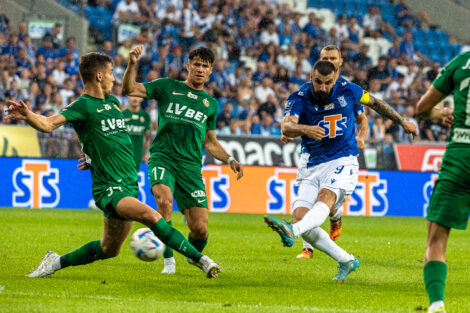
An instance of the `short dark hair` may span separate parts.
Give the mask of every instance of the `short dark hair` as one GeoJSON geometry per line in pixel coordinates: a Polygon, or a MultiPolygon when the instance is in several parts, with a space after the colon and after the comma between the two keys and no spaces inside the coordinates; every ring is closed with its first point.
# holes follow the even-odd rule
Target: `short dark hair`
{"type": "Polygon", "coordinates": [[[211,49],[204,47],[199,47],[197,48],[192,50],[189,54],[189,61],[192,61],[194,58],[199,57],[202,61],[206,61],[208,62],[212,65],[213,64],[215,60],[215,56],[211,49]]]}
{"type": "Polygon", "coordinates": [[[91,52],[84,55],[80,57],[79,62],[79,71],[81,78],[84,83],[87,82],[92,81],[97,72],[105,67],[108,63],[113,64],[113,60],[107,55],[95,52],[91,52]]]}
{"type": "Polygon", "coordinates": [[[340,55],[341,53],[341,52],[339,48],[335,45],[327,45],[322,48],[320,52],[325,51],[329,51],[336,50],[340,55]]]}
{"type": "Polygon", "coordinates": [[[322,75],[328,75],[335,71],[335,74],[337,70],[335,66],[332,62],[324,60],[321,60],[316,62],[312,70],[312,74],[316,71],[317,71],[322,75]]]}

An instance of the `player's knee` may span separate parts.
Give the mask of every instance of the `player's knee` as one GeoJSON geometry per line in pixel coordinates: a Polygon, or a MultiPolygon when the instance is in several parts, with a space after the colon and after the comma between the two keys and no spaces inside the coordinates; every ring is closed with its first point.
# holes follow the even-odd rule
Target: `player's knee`
{"type": "Polygon", "coordinates": [[[113,258],[119,255],[120,251],[120,247],[115,246],[111,245],[103,245],[102,248],[103,252],[106,256],[108,258],[113,258]]]}
{"type": "Polygon", "coordinates": [[[207,223],[201,222],[197,222],[199,223],[192,224],[190,228],[193,238],[196,239],[201,240],[207,238],[208,234],[208,227],[207,223]]]}

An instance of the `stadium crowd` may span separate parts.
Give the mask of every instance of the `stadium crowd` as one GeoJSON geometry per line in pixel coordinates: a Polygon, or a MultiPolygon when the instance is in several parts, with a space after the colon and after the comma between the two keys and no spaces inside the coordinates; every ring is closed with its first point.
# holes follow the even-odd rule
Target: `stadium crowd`
{"type": "MultiPolygon", "coordinates": [[[[191,47],[204,45],[212,49],[217,57],[212,74],[206,85],[206,91],[219,101],[219,115],[217,119],[217,132],[221,134],[279,136],[284,106],[288,95],[309,79],[309,73],[323,46],[332,44],[340,47],[344,62],[340,72],[344,77],[366,89],[376,97],[387,101],[401,114],[419,125],[420,135],[416,140],[446,141],[450,133],[435,121],[414,120],[415,105],[436,76],[442,64],[437,60],[431,60],[419,52],[414,45],[413,30],[433,27],[425,13],[413,13],[403,0],[386,2],[394,7],[393,24],[382,20],[380,6],[365,1],[367,13],[363,16],[351,16],[337,15],[333,27],[326,29],[322,24],[324,20],[313,12],[304,13],[294,10],[287,1],[275,0],[264,1],[252,0],[92,0],[75,1],[60,1],[78,13],[88,16],[90,23],[90,33],[100,51],[114,58],[114,73],[116,80],[113,93],[125,107],[129,104],[127,97],[122,95],[121,83],[130,49],[137,44],[144,44],[143,59],[139,67],[138,81],[150,81],[164,76],[184,80],[187,74],[184,65],[191,47]],[[368,53],[370,48],[363,40],[369,38],[386,38],[393,42],[390,49],[375,62],[368,53]],[[115,32],[120,22],[140,26],[140,34],[118,44],[115,32]]],[[[58,113],[78,96],[83,88],[78,75],[78,52],[74,38],[61,38],[61,25],[57,23],[43,39],[34,40],[29,36],[27,22],[22,22],[14,26],[0,8],[0,37],[1,45],[0,68],[0,110],[8,99],[22,99],[36,112],[46,115],[58,113]]],[[[377,115],[371,110],[366,110],[370,125],[368,141],[407,142],[409,138],[398,125],[377,115]]],[[[157,102],[144,100],[141,105],[151,114],[153,131],[157,129],[157,102]]],[[[444,101],[443,106],[452,106],[451,101],[444,101]]]]}

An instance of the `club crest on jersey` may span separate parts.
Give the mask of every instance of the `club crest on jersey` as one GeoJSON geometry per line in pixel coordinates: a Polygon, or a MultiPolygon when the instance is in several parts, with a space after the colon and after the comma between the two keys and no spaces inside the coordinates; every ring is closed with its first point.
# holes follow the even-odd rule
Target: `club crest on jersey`
{"type": "Polygon", "coordinates": [[[206,99],[207,98],[203,99],[203,104],[207,107],[209,107],[209,103],[210,104],[208,100],[206,99]]]}
{"type": "Polygon", "coordinates": [[[330,104],[324,106],[324,110],[330,110],[334,109],[334,103],[330,103],[330,104]]]}
{"type": "Polygon", "coordinates": [[[341,97],[337,97],[339,98],[337,99],[341,107],[345,107],[347,106],[347,102],[345,98],[343,97],[345,96],[339,96],[341,97]]]}
{"type": "Polygon", "coordinates": [[[188,92],[187,96],[192,99],[198,100],[197,99],[197,95],[194,94],[190,92],[188,92]]]}
{"type": "Polygon", "coordinates": [[[108,104],[104,104],[105,111],[106,110],[111,110],[111,106],[108,104]]]}
{"type": "Polygon", "coordinates": [[[141,116],[140,119],[141,122],[143,123],[145,120],[143,116],[141,116]]]}

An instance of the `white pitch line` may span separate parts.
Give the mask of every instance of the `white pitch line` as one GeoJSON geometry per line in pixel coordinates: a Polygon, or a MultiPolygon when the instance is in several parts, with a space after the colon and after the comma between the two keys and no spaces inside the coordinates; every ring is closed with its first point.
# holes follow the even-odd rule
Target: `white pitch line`
{"type": "Polygon", "coordinates": [[[2,293],[5,288],[5,286],[1,285],[0,286],[0,295],[2,293]]]}
{"type": "MultiPolygon", "coordinates": [[[[71,298],[97,300],[106,300],[124,302],[135,302],[140,303],[144,300],[151,303],[157,304],[180,305],[193,305],[209,307],[215,307],[219,308],[224,307],[225,303],[210,303],[202,302],[180,301],[161,301],[156,299],[146,298],[148,299],[136,298],[123,298],[111,296],[98,295],[98,296],[74,294],[55,294],[26,292],[14,292],[6,291],[1,295],[24,296],[32,297],[30,296],[57,298],[71,298]]],[[[269,305],[257,304],[255,305],[234,303],[227,307],[227,309],[234,308],[256,309],[269,310],[283,309],[285,310],[303,312],[317,312],[348,313],[369,313],[367,312],[376,313],[393,313],[396,311],[376,311],[347,309],[325,308],[321,308],[309,306],[287,305],[269,305]]],[[[0,288],[0,294],[3,289],[0,288]]]]}

